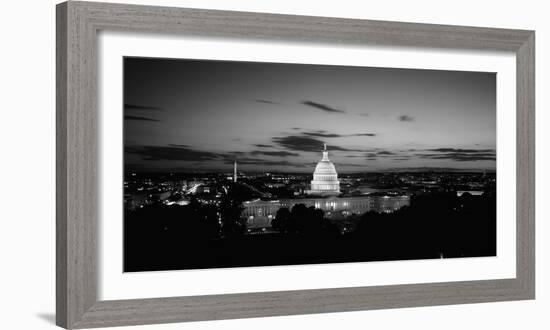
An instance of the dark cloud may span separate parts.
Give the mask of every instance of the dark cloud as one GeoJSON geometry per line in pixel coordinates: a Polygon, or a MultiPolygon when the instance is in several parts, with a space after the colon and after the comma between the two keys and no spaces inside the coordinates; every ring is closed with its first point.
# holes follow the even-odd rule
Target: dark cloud
{"type": "Polygon", "coordinates": [[[224,162],[229,164],[230,162],[231,164],[235,161],[238,161],[239,163],[252,162],[259,162],[264,160],[264,159],[252,157],[249,157],[241,155],[237,158],[233,155],[228,155],[223,156],[224,158],[224,162]]]}
{"type": "Polygon", "coordinates": [[[351,137],[360,137],[358,136],[373,137],[377,135],[373,133],[362,133],[348,134],[344,135],[335,133],[330,133],[326,131],[322,130],[316,130],[318,131],[305,132],[301,134],[311,136],[325,138],[330,138],[351,137]]]}
{"type": "Polygon", "coordinates": [[[149,110],[158,111],[163,110],[163,108],[155,106],[146,105],[130,104],[124,104],[124,109],[127,110],[149,110]]]}
{"type": "Polygon", "coordinates": [[[142,121],[146,121],[159,122],[159,120],[157,119],[147,117],[139,116],[129,115],[125,115],[124,118],[126,120],[142,121]]]}
{"type": "Polygon", "coordinates": [[[497,156],[491,155],[468,154],[456,153],[447,153],[445,154],[426,154],[418,155],[420,158],[436,160],[450,160],[462,162],[469,161],[481,161],[485,160],[490,161],[495,161],[497,156]]]}
{"type": "Polygon", "coordinates": [[[447,148],[437,148],[433,149],[425,149],[425,151],[436,152],[449,152],[468,153],[485,153],[490,152],[488,153],[493,153],[496,151],[493,149],[467,149],[447,148]]]}
{"type": "Polygon", "coordinates": [[[406,122],[411,122],[415,120],[415,118],[411,116],[407,115],[401,115],[398,117],[399,121],[406,122]]]}
{"type": "Polygon", "coordinates": [[[471,149],[449,148],[437,148],[433,149],[424,149],[425,153],[419,153],[415,156],[426,159],[441,160],[450,160],[462,162],[469,161],[496,161],[496,154],[495,150],[491,149],[471,149]]]}
{"type": "Polygon", "coordinates": [[[346,113],[345,111],[328,105],[312,101],[308,100],[304,101],[302,101],[301,104],[307,105],[314,108],[327,112],[334,113],[346,113]]]}
{"type": "Polygon", "coordinates": [[[219,159],[224,156],[219,154],[210,152],[196,150],[185,146],[178,146],[171,145],[167,146],[129,146],[125,148],[125,152],[127,153],[140,155],[143,160],[151,161],[158,160],[181,161],[207,161],[219,159]]]}
{"type": "Polygon", "coordinates": [[[252,101],[259,103],[274,105],[279,105],[281,104],[277,102],[264,99],[255,99],[252,101]]]}
{"type": "Polygon", "coordinates": [[[334,145],[330,144],[332,145],[327,145],[327,149],[330,151],[334,151],[334,150],[338,151],[355,152],[360,152],[365,150],[357,149],[352,149],[341,147],[334,145]]]}
{"type": "Polygon", "coordinates": [[[343,137],[343,135],[331,133],[313,132],[304,132],[303,134],[305,135],[318,137],[329,138],[334,138],[343,137]]]}
{"type": "Polygon", "coordinates": [[[341,166],[346,167],[366,167],[366,165],[364,164],[360,164],[348,163],[344,163],[346,164],[341,164],[341,166]]]}
{"type": "Polygon", "coordinates": [[[397,155],[393,152],[382,150],[373,149],[363,155],[368,159],[376,159],[380,157],[396,156],[394,155],[397,155]]]}
{"type": "Polygon", "coordinates": [[[272,145],[262,144],[255,144],[254,146],[261,148],[273,148],[273,146],[272,145]]]}
{"type": "Polygon", "coordinates": [[[251,152],[252,155],[256,155],[275,156],[280,157],[295,156],[299,156],[299,154],[286,151],[260,151],[259,150],[251,152]]]}
{"type": "Polygon", "coordinates": [[[139,155],[143,161],[178,161],[201,162],[208,162],[217,161],[228,164],[232,164],[236,160],[239,164],[246,165],[273,166],[286,166],[303,167],[306,165],[299,163],[295,163],[283,160],[272,160],[255,157],[250,157],[247,155],[273,156],[278,157],[299,156],[299,154],[286,151],[264,151],[258,150],[250,152],[238,151],[232,151],[224,153],[220,153],[198,150],[182,144],[170,144],[166,146],[129,146],[125,148],[125,153],[139,155]]]}
{"type": "MultiPolygon", "coordinates": [[[[308,165],[301,163],[297,163],[281,160],[270,160],[254,158],[239,158],[238,160],[238,164],[241,165],[248,165],[271,166],[289,166],[301,168],[308,166],[308,165]]],[[[225,163],[228,164],[233,164],[233,160],[226,160],[225,163]]]]}
{"type": "MultiPolygon", "coordinates": [[[[296,151],[317,152],[323,150],[324,141],[310,137],[306,135],[290,135],[292,136],[278,137],[273,137],[272,141],[276,143],[280,146],[290,150],[296,151]]],[[[350,149],[337,146],[338,145],[328,144],[326,148],[330,151],[364,151],[357,149],[350,149]]]]}
{"type": "Polygon", "coordinates": [[[398,154],[394,152],[386,150],[377,150],[375,149],[365,154],[365,157],[370,160],[374,160],[379,158],[392,159],[391,156],[398,157],[406,157],[406,156],[398,154]]]}
{"type": "Polygon", "coordinates": [[[411,149],[402,151],[374,150],[369,152],[364,155],[367,160],[374,160],[382,158],[385,159],[390,159],[394,161],[407,161],[413,159],[442,160],[448,160],[460,162],[473,161],[480,161],[485,160],[492,161],[496,160],[496,152],[492,149],[469,149],[447,148],[436,148],[432,149],[411,149]]]}
{"type": "Polygon", "coordinates": [[[292,136],[278,137],[273,137],[271,140],[281,146],[291,150],[313,152],[317,152],[323,149],[323,141],[309,137],[305,136],[298,136],[290,135],[292,136]]]}
{"type": "Polygon", "coordinates": [[[378,157],[377,153],[369,153],[365,154],[365,157],[370,160],[373,160],[378,158],[378,157]]]}
{"type": "Polygon", "coordinates": [[[374,137],[378,134],[372,133],[359,133],[355,134],[351,134],[348,136],[361,136],[370,137],[374,137]]]}

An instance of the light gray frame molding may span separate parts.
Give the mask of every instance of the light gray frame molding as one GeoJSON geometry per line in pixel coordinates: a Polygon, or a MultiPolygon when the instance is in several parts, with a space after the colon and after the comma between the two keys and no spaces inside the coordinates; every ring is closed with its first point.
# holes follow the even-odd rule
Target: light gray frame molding
{"type": "Polygon", "coordinates": [[[534,191],[535,165],[535,31],[423,24],[221,11],[70,1],[57,5],[57,95],[56,141],[57,145],[56,256],[56,323],[64,328],[81,328],[268,316],[349,311],[404,307],[535,299],[535,195],[534,191]],[[430,47],[454,49],[501,50],[516,52],[517,63],[517,278],[507,279],[291,291],[108,301],[98,301],[97,246],[98,190],[97,175],[98,137],[97,104],[97,34],[99,30],[153,33],[171,33],[202,36],[239,37],[271,40],[278,39],[299,42],[323,42],[360,45],[371,44],[430,47]]]}

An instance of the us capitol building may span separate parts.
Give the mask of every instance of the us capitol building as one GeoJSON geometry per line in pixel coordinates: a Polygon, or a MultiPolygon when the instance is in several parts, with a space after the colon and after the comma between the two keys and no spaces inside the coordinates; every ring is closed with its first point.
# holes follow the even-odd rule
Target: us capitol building
{"type": "Polygon", "coordinates": [[[326,144],[324,144],[323,156],[316,166],[313,175],[313,179],[311,182],[311,189],[305,192],[311,195],[332,196],[340,194],[340,184],[336,170],[334,164],[329,160],[328,156],[328,152],[326,148],[326,144]]]}
{"type": "Polygon", "coordinates": [[[252,229],[271,228],[271,220],[275,218],[277,211],[281,208],[287,208],[290,210],[294,205],[303,204],[308,207],[313,206],[324,211],[326,217],[334,219],[340,219],[353,214],[361,214],[372,211],[382,213],[391,213],[401,208],[401,207],[410,205],[410,196],[406,195],[366,195],[360,196],[340,197],[340,184],[335,165],[329,160],[327,148],[325,143],[321,159],[316,165],[311,183],[310,190],[304,191],[310,197],[302,198],[272,200],[260,200],[260,199],[244,202],[243,216],[247,218],[247,228],[252,229]]]}

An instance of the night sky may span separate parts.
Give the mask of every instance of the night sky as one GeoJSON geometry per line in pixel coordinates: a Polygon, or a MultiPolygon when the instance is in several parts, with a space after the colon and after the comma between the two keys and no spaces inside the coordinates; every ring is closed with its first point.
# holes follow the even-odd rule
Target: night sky
{"type": "Polygon", "coordinates": [[[125,169],[133,171],[185,172],[200,171],[229,171],[235,159],[243,171],[313,172],[315,164],[320,160],[323,143],[327,143],[330,157],[339,172],[386,171],[410,169],[441,168],[476,170],[495,170],[496,146],[496,74],[490,73],[269,63],[170,59],[124,58],[124,113],[125,169]]]}

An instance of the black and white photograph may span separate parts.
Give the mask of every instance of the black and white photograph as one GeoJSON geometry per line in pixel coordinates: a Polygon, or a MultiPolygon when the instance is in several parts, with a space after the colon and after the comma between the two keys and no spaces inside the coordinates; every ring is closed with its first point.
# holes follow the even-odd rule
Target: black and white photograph
{"type": "Polygon", "coordinates": [[[496,256],[496,73],[394,68],[132,57],[123,58],[124,155],[124,272],[198,269],[481,257],[496,256]]]}

